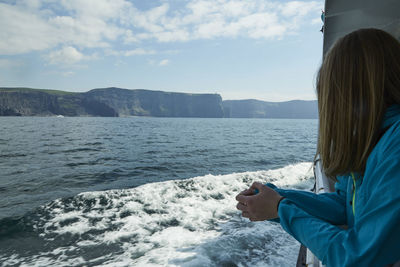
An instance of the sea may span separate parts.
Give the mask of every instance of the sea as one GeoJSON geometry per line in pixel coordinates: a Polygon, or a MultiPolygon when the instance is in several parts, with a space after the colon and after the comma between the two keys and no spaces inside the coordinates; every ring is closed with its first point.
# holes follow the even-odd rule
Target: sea
{"type": "Polygon", "coordinates": [[[277,222],[252,222],[242,217],[236,206],[235,196],[255,181],[273,183],[280,187],[309,191],[314,185],[312,162],[316,148],[318,120],[264,119],[152,118],[148,117],[110,118],[86,117],[0,117],[0,266],[223,266],[295,266],[300,244],[285,232],[277,222]]]}

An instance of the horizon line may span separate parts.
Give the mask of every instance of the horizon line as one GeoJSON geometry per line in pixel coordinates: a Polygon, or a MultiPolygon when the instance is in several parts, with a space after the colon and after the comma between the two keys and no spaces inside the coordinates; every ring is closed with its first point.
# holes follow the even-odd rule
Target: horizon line
{"type": "Polygon", "coordinates": [[[277,101],[273,101],[254,98],[232,99],[223,99],[222,94],[217,92],[213,93],[198,93],[186,92],[172,91],[168,91],[157,89],[132,88],[125,88],[113,86],[104,87],[100,87],[89,89],[85,89],[88,91],[73,91],[63,90],[51,88],[36,88],[24,86],[0,86],[0,89],[27,89],[36,90],[57,91],[71,93],[86,93],[93,90],[102,89],[113,89],[111,88],[126,90],[132,90],[130,91],[139,90],[169,93],[189,94],[196,95],[217,95],[221,96],[222,101],[257,101],[275,103],[287,102],[298,101],[317,101],[317,99],[296,99],[277,101]]]}

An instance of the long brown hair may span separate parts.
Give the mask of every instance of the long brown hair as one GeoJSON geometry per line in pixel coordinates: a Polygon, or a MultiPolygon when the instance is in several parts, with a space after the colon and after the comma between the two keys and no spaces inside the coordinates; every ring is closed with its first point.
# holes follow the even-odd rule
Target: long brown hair
{"type": "Polygon", "coordinates": [[[377,29],[361,29],[347,35],[338,40],[326,55],[319,71],[316,84],[319,113],[319,135],[317,152],[321,157],[323,167],[328,177],[335,179],[336,176],[356,172],[363,173],[368,157],[379,138],[380,130],[384,113],[388,106],[395,103],[400,103],[400,43],[388,33],[377,29]]]}

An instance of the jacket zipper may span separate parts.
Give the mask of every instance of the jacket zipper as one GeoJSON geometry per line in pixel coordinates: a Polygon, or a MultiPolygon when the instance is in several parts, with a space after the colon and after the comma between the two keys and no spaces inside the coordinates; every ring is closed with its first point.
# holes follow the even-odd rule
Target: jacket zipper
{"type": "Polygon", "coordinates": [[[350,174],[352,175],[353,183],[353,189],[352,204],[352,208],[353,216],[355,216],[355,208],[356,192],[356,180],[353,172],[350,174]]]}

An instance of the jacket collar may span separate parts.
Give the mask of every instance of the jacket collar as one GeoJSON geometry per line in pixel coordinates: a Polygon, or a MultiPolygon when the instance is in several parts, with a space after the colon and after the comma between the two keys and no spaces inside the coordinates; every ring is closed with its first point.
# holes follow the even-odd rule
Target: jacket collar
{"type": "Polygon", "coordinates": [[[386,110],[383,120],[382,128],[385,129],[389,128],[389,127],[395,123],[395,122],[400,121],[400,105],[396,104],[388,107],[386,110]]]}

